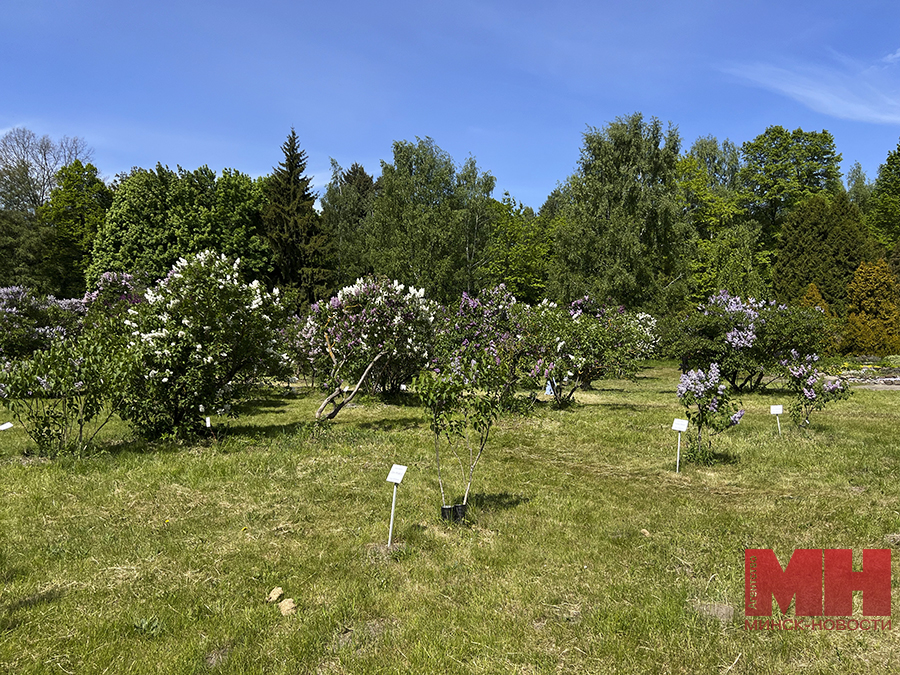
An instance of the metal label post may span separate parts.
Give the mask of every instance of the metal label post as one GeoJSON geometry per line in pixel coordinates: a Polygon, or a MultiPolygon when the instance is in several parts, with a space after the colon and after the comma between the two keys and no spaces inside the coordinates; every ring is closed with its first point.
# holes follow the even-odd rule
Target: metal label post
{"type": "Polygon", "coordinates": [[[403,478],[407,470],[407,466],[393,464],[386,481],[394,483],[388,541],[388,547],[390,547],[392,542],[392,535],[394,523],[397,489],[403,478]]]}

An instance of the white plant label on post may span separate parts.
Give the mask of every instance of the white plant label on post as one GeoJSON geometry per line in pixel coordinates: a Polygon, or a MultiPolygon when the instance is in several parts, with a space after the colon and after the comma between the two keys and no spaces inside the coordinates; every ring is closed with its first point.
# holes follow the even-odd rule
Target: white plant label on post
{"type": "Polygon", "coordinates": [[[675,418],[673,422],[672,429],[678,431],[678,441],[676,461],[676,473],[680,473],[680,457],[681,437],[681,433],[687,430],[688,424],[688,420],[675,418]]]}
{"type": "Polygon", "coordinates": [[[398,484],[400,484],[407,470],[408,466],[393,464],[386,481],[394,484],[390,523],[389,529],[388,546],[391,547],[397,491],[398,484]]]}
{"type": "Polygon", "coordinates": [[[211,419],[210,417],[206,417],[205,420],[206,427],[209,428],[211,427],[211,419]]]}
{"type": "Polygon", "coordinates": [[[7,430],[13,427],[13,424],[10,422],[5,422],[7,423],[0,424],[0,430],[7,430]]]}
{"type": "Polygon", "coordinates": [[[783,414],[783,405],[770,405],[770,414],[776,416],[777,423],[779,435],[781,435],[780,420],[780,415],[783,414]]]}

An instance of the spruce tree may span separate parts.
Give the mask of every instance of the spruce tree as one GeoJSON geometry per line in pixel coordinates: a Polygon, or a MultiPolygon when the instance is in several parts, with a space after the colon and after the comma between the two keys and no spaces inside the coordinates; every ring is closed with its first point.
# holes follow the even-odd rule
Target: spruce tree
{"type": "Polygon", "coordinates": [[[296,131],[292,128],[282,148],[284,158],[265,181],[267,203],[264,213],[266,236],[273,253],[273,267],[272,282],[280,286],[298,289],[300,303],[308,304],[327,297],[333,289],[333,273],[330,267],[329,239],[322,230],[319,216],[314,207],[316,196],[311,189],[311,179],[304,175],[307,164],[307,154],[300,148],[296,131]]]}

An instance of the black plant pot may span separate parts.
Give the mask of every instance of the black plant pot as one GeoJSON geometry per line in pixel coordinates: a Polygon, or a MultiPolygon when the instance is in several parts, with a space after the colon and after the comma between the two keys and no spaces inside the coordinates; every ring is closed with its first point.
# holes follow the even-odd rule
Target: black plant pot
{"type": "Polygon", "coordinates": [[[453,522],[459,522],[465,519],[467,507],[467,504],[458,504],[450,506],[441,506],[441,519],[453,522]]]}

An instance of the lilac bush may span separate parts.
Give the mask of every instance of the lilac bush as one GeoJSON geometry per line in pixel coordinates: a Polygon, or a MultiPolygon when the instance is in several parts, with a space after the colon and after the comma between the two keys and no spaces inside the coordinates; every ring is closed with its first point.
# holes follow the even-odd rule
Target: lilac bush
{"type": "Polygon", "coordinates": [[[437,305],[424,297],[424,291],[381,278],[368,277],[342,289],[328,301],[314,304],[293,338],[294,356],[301,368],[313,374],[328,393],[316,413],[316,419],[333,419],[343,407],[349,403],[370,377],[377,377],[384,388],[394,388],[410,380],[433,356],[433,326],[437,305]],[[329,404],[332,410],[324,414],[329,404]]]}
{"type": "Polygon", "coordinates": [[[838,378],[830,378],[815,365],[820,361],[818,354],[801,355],[795,350],[791,350],[789,356],[781,361],[788,387],[794,395],[791,405],[790,412],[793,421],[800,427],[807,427],[810,423],[809,418],[813,411],[824,410],[828,403],[848,398],[851,392],[847,383],[838,378]]]}
{"type": "Polygon", "coordinates": [[[767,385],[780,375],[779,362],[792,348],[806,354],[826,349],[833,340],[834,328],[826,315],[819,308],[791,307],[768,301],[733,296],[723,290],[709,298],[707,302],[668,326],[668,352],[681,359],[682,372],[713,362],[719,364],[722,375],[735,390],[754,390],[767,385]]]}
{"type": "Polygon", "coordinates": [[[54,456],[68,452],[80,453],[91,445],[95,437],[111,418],[125,391],[130,364],[126,354],[117,349],[102,330],[88,328],[81,337],[57,340],[47,349],[35,351],[31,357],[8,362],[0,366],[0,402],[11,411],[37,447],[37,455],[54,456]]]}
{"type": "Polygon", "coordinates": [[[77,336],[80,332],[87,305],[84,301],[75,299],[57,299],[52,296],[41,296],[22,286],[0,287],[0,361],[30,357],[37,351],[45,350],[58,341],[77,336]]]}
{"type": "Polygon", "coordinates": [[[451,372],[466,385],[472,385],[491,392],[501,401],[508,402],[522,374],[532,369],[535,358],[541,351],[530,322],[531,308],[520,302],[502,284],[484,291],[477,298],[464,293],[455,310],[448,308],[444,313],[442,327],[437,334],[436,352],[431,364],[433,369],[440,373],[451,372]]]}
{"type": "Polygon", "coordinates": [[[532,332],[540,336],[538,340],[542,347],[529,374],[532,378],[548,381],[556,403],[561,406],[570,402],[578,388],[588,388],[593,381],[610,378],[625,378],[633,376],[637,372],[641,360],[651,356],[656,346],[655,320],[648,315],[627,312],[621,307],[606,307],[585,296],[564,309],[546,300],[536,307],[531,315],[532,332]]]}
{"type": "Polygon", "coordinates": [[[677,395],[685,409],[688,418],[697,430],[697,439],[696,446],[690,446],[685,455],[686,459],[706,463],[712,460],[711,437],[739,423],[744,414],[744,410],[737,407],[730,399],[728,385],[722,381],[720,369],[717,363],[712,363],[707,370],[692,370],[682,375],[677,390],[677,395]]]}
{"type": "Polygon", "coordinates": [[[240,274],[240,261],[233,261],[212,251],[205,251],[175,263],[168,275],[145,293],[146,301],[127,308],[119,320],[119,329],[128,335],[127,348],[133,353],[137,365],[119,410],[121,416],[133,424],[143,436],[153,439],[165,436],[191,437],[204,429],[204,413],[234,414],[233,404],[269,378],[283,379],[288,376],[289,357],[283,353],[280,332],[286,320],[278,289],[269,292],[257,282],[243,283],[240,274]]]}

